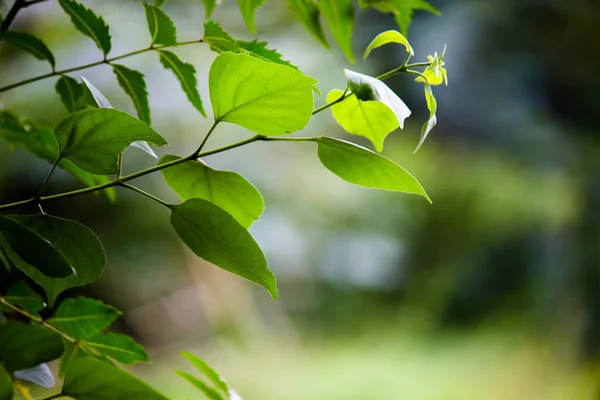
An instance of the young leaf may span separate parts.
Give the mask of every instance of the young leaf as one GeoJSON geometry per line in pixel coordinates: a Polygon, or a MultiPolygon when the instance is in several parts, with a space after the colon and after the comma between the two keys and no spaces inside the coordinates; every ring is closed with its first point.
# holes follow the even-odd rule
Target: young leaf
{"type": "Polygon", "coordinates": [[[440,15],[439,11],[434,8],[431,4],[424,0],[358,0],[358,3],[361,8],[371,7],[383,13],[392,13],[395,15],[395,19],[401,31],[405,35],[407,35],[408,27],[412,20],[412,15],[415,10],[423,10],[431,12],[436,15],[440,15]]]}
{"type": "MultiPolygon", "coordinates": [[[[374,144],[377,151],[380,152],[383,150],[383,143],[388,134],[399,128],[399,123],[397,118],[393,111],[386,105],[378,101],[366,101],[358,100],[354,94],[346,98],[342,101],[333,105],[331,108],[332,113],[336,121],[349,133],[367,138],[374,144]]],[[[344,92],[340,90],[332,90],[327,97],[327,102],[330,103],[340,98],[344,92]]]]}
{"type": "MultiPolygon", "coordinates": [[[[264,202],[262,196],[255,187],[242,176],[233,172],[216,170],[209,167],[201,161],[189,161],[172,167],[161,170],[167,183],[183,201],[195,198],[205,199],[213,203],[229,213],[245,228],[249,228],[254,221],[258,220],[264,209],[264,202]]],[[[160,159],[159,164],[175,160],[180,157],[168,155],[160,159]]]]}
{"type": "Polygon", "coordinates": [[[369,45],[365,51],[363,59],[367,60],[366,59],[372,50],[386,44],[393,43],[398,43],[404,45],[408,53],[412,56],[414,56],[414,51],[406,38],[400,33],[394,30],[390,30],[385,32],[380,33],[369,45]]]}
{"type": "Polygon", "coordinates": [[[242,16],[250,32],[254,34],[256,30],[254,22],[254,16],[256,11],[262,4],[265,0],[238,0],[239,5],[242,16]]]}
{"type": "Polygon", "coordinates": [[[207,200],[199,199],[190,199],[181,204],[172,207],[171,223],[178,235],[195,254],[219,267],[260,285],[264,287],[274,299],[278,298],[275,277],[272,272],[268,269],[266,260],[259,246],[243,226],[228,213],[207,200]]]}
{"type": "Polygon", "coordinates": [[[0,400],[13,400],[13,386],[11,377],[1,363],[0,366],[0,400]]]}
{"type": "Polygon", "coordinates": [[[82,110],[68,116],[59,122],[54,128],[54,135],[59,146],[59,154],[62,159],[68,159],[81,168],[91,173],[102,175],[114,174],[118,172],[118,155],[134,141],[146,141],[160,146],[165,145],[166,141],[146,124],[126,113],[112,109],[99,108],[82,110]]]}
{"type": "Polygon", "coordinates": [[[69,113],[72,113],[78,110],[77,104],[77,100],[83,95],[83,89],[80,83],[74,79],[66,75],[62,75],[56,84],[55,89],[59,95],[62,102],[69,113]]]}
{"type": "Polygon", "coordinates": [[[288,66],[298,70],[298,67],[285,60],[282,59],[282,55],[274,49],[267,49],[268,42],[258,42],[256,39],[250,42],[240,41],[236,41],[237,46],[238,45],[242,52],[250,55],[260,59],[267,62],[271,62],[288,66]]]}
{"type": "Polygon", "coordinates": [[[142,121],[151,126],[150,111],[146,86],[143,74],[139,72],[118,64],[111,64],[115,75],[119,84],[123,90],[131,99],[135,107],[138,118],[142,121]]]}
{"type": "Polygon", "coordinates": [[[351,0],[318,0],[318,4],[322,14],[325,18],[333,36],[345,55],[352,64],[355,61],[352,49],[352,35],[354,24],[354,7],[351,0]]]}
{"type": "Polygon", "coordinates": [[[147,3],[143,3],[145,11],[149,32],[152,40],[151,45],[159,44],[162,45],[175,45],[177,42],[176,33],[176,29],[172,21],[165,12],[156,6],[147,3]]]}
{"type": "Polygon", "coordinates": [[[0,245],[7,256],[14,264],[26,274],[33,268],[48,277],[58,278],[62,278],[73,274],[73,270],[66,259],[61,255],[57,249],[36,233],[10,217],[4,216],[0,216],[0,245]]]}
{"type": "Polygon", "coordinates": [[[360,101],[371,101],[373,100],[380,101],[391,109],[397,117],[400,128],[404,128],[404,120],[412,113],[402,100],[383,82],[375,78],[348,70],[344,70],[348,85],[350,89],[360,101]]]}
{"type": "Polygon", "coordinates": [[[310,119],[313,106],[312,88],[317,81],[291,68],[273,63],[267,63],[249,55],[226,52],[217,56],[210,69],[209,76],[209,91],[215,120],[235,123],[261,135],[278,135],[287,134],[304,128],[310,119]]]}
{"type": "MultiPolygon", "coordinates": [[[[10,286],[4,297],[9,303],[16,305],[22,309],[35,316],[39,316],[38,311],[44,308],[45,304],[42,298],[23,281],[19,281],[10,286]]],[[[12,312],[13,310],[7,307],[2,307],[1,310],[7,312],[12,312]]]]}
{"type": "Polygon", "coordinates": [[[55,60],[52,53],[44,43],[42,40],[26,32],[14,31],[0,31],[0,39],[8,42],[34,55],[37,59],[49,61],[53,71],[55,66],[55,60]]]}
{"type": "Polygon", "coordinates": [[[288,6],[292,9],[299,20],[314,37],[321,42],[322,45],[328,48],[329,46],[328,42],[322,28],[320,21],[320,11],[318,6],[311,0],[287,0],[288,6]]]}
{"type": "Polygon", "coordinates": [[[48,329],[40,326],[30,325],[14,321],[9,321],[0,325],[0,364],[11,374],[15,371],[31,368],[43,363],[57,359],[63,354],[64,350],[60,336],[48,329]]]}
{"type": "Polygon", "coordinates": [[[217,0],[203,0],[203,1],[205,8],[205,17],[206,19],[210,18],[217,4],[217,0]]]}
{"type": "Polygon", "coordinates": [[[54,387],[55,381],[50,369],[46,363],[43,363],[38,366],[22,370],[15,371],[14,375],[15,379],[31,382],[48,389],[54,387]]]}
{"type": "Polygon", "coordinates": [[[414,152],[418,151],[424,142],[432,128],[436,125],[437,121],[436,113],[437,107],[437,103],[435,98],[433,95],[431,85],[425,83],[424,87],[426,100],[428,108],[430,112],[430,117],[425,123],[422,128],[421,137],[419,143],[414,152]]]}
{"type": "Polygon", "coordinates": [[[443,82],[447,87],[447,72],[444,67],[445,63],[443,60],[445,55],[446,48],[445,47],[442,53],[439,57],[436,51],[433,56],[428,56],[428,59],[431,64],[427,67],[423,73],[424,77],[428,79],[426,80],[420,76],[415,79],[416,82],[420,82],[427,83],[431,85],[439,85],[443,82]]]}
{"type": "Polygon", "coordinates": [[[192,64],[182,62],[174,53],[163,50],[157,52],[159,52],[161,64],[167,69],[171,69],[179,81],[182,89],[190,102],[205,118],[206,116],[200,95],[197,89],[196,70],[192,64]]]}
{"type": "Polygon", "coordinates": [[[35,232],[55,247],[75,270],[77,274],[64,278],[49,278],[43,275],[36,270],[31,270],[26,273],[44,289],[47,295],[49,306],[52,307],[58,295],[65,290],[74,287],[87,285],[99,278],[106,264],[106,259],[103,247],[94,233],[88,228],[80,223],[44,214],[45,215],[15,216],[15,219],[35,232]]]}
{"type": "Polygon", "coordinates": [[[116,309],[99,301],[82,297],[65,299],[59,306],[57,310],[46,322],[72,338],[82,340],[92,338],[102,330],[108,327],[121,313],[116,309]]]}
{"type": "Polygon", "coordinates": [[[79,357],[70,361],[65,374],[65,378],[62,390],[62,395],[78,400],[97,400],[101,399],[130,400],[136,399],[151,400],[168,400],[168,398],[159,393],[142,381],[137,378],[129,372],[125,371],[111,363],[94,359],[89,357],[79,357]]]}
{"type": "Polygon", "coordinates": [[[327,137],[321,137],[316,140],[318,145],[318,156],[324,166],[339,177],[351,183],[366,187],[392,191],[396,191],[420,195],[431,201],[421,185],[411,174],[390,160],[367,149],[349,142],[327,137]]]}
{"type": "Polygon", "coordinates": [[[208,385],[200,379],[192,375],[185,372],[179,371],[175,372],[182,377],[190,383],[200,391],[210,400],[228,400],[229,396],[226,398],[214,388],[208,385]]]}
{"type": "Polygon", "coordinates": [[[111,50],[111,39],[108,26],[102,18],[97,16],[91,10],[86,8],[82,5],[73,0],[58,0],[61,7],[70,18],[76,29],[93,40],[106,57],[111,50]]]}
{"type": "Polygon", "coordinates": [[[109,357],[120,363],[128,365],[140,362],[149,362],[148,355],[142,346],[137,343],[130,337],[125,335],[113,333],[101,333],[81,342],[83,346],[93,349],[100,355],[105,357],[109,357]]]}
{"type": "Polygon", "coordinates": [[[217,23],[211,20],[204,22],[204,34],[203,41],[208,44],[211,50],[219,53],[227,51],[240,52],[240,48],[234,39],[217,23]]]}
{"type": "Polygon", "coordinates": [[[227,384],[215,370],[211,367],[202,359],[192,354],[187,352],[183,352],[182,355],[184,357],[188,360],[205,376],[215,385],[215,387],[227,394],[230,390],[227,384]]]}

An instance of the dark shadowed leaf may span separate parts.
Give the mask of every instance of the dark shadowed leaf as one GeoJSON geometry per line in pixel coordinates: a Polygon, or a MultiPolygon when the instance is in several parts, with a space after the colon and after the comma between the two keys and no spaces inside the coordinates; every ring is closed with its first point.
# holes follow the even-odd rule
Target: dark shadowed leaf
{"type": "Polygon", "coordinates": [[[57,311],[46,321],[51,325],[72,338],[80,340],[84,340],[93,337],[101,331],[109,326],[121,313],[113,307],[96,300],[82,297],[65,299],[59,306],[57,311]]]}
{"type": "Polygon", "coordinates": [[[131,99],[135,107],[138,118],[142,121],[149,125],[151,124],[150,111],[146,86],[143,74],[135,70],[130,69],[124,66],[116,64],[112,64],[114,74],[116,75],[118,83],[124,91],[131,99]]]}
{"type": "Polygon", "coordinates": [[[205,376],[220,390],[225,393],[229,393],[229,388],[227,384],[215,370],[211,367],[202,359],[190,353],[184,352],[183,351],[182,356],[188,360],[205,376]]]}
{"type": "Polygon", "coordinates": [[[61,101],[69,113],[72,113],[78,110],[77,101],[83,94],[83,89],[80,83],[76,80],[63,74],[57,82],[55,88],[56,92],[59,94],[61,101]]]}
{"type": "Polygon", "coordinates": [[[191,199],[178,206],[172,206],[171,223],[179,236],[194,253],[217,266],[262,286],[276,299],[277,291],[275,277],[272,272],[268,269],[266,260],[259,246],[248,232],[233,216],[212,203],[202,199],[191,199]]]}
{"type": "Polygon", "coordinates": [[[182,377],[190,383],[197,389],[201,392],[210,400],[228,400],[229,396],[226,397],[214,388],[210,386],[200,379],[192,375],[185,372],[179,371],[175,372],[182,377]]]}
{"type": "Polygon", "coordinates": [[[292,9],[299,20],[313,36],[319,40],[325,47],[329,47],[327,40],[320,21],[320,11],[318,6],[311,0],[287,0],[288,6],[292,9]]]}
{"type": "Polygon", "coordinates": [[[105,56],[110,52],[111,46],[111,39],[108,26],[101,17],[99,17],[90,10],[74,0],[58,0],[61,7],[70,18],[76,29],[93,40],[99,49],[103,52],[105,56]]]}
{"type": "Polygon", "coordinates": [[[344,141],[327,137],[321,137],[316,140],[318,145],[318,156],[324,166],[338,176],[348,182],[366,187],[392,191],[396,191],[420,195],[431,201],[421,185],[410,173],[390,160],[363,147],[344,141]]]}
{"type": "Polygon", "coordinates": [[[148,355],[142,346],[137,343],[130,337],[125,335],[113,333],[101,333],[81,342],[82,345],[92,349],[100,355],[105,357],[109,357],[120,363],[128,365],[139,362],[149,362],[148,355]]]}
{"type": "MultiPolygon", "coordinates": [[[[5,299],[10,303],[17,306],[31,314],[39,317],[38,311],[44,308],[45,304],[42,298],[23,281],[19,281],[11,285],[4,296],[5,299]]],[[[0,310],[8,313],[14,311],[10,308],[5,306],[0,306],[0,310]]]]}
{"type": "Polygon", "coordinates": [[[190,103],[205,117],[206,117],[201,98],[197,88],[197,80],[195,75],[196,71],[193,65],[182,61],[172,52],[161,50],[159,52],[162,65],[173,72],[179,81],[182,89],[186,95],[190,103]]]}
{"type": "Polygon", "coordinates": [[[3,366],[4,365],[0,364],[0,400],[13,400],[13,386],[11,377],[3,366]]]}
{"type": "MultiPolygon", "coordinates": [[[[264,202],[261,195],[255,187],[242,176],[233,172],[216,170],[209,167],[201,161],[190,161],[161,170],[166,181],[183,201],[195,198],[200,198],[210,201],[232,215],[244,228],[249,228],[254,221],[258,220],[264,209],[264,202]]],[[[159,164],[172,161],[180,157],[168,155],[161,158],[159,164]]]]}
{"type": "Polygon", "coordinates": [[[152,42],[150,43],[153,45],[157,44],[164,45],[172,45],[177,44],[176,29],[172,21],[167,14],[158,7],[147,3],[143,3],[145,11],[148,27],[152,42]]]}
{"type": "Polygon", "coordinates": [[[34,383],[45,388],[51,388],[55,385],[55,380],[46,362],[35,367],[17,371],[16,370],[14,375],[15,379],[17,379],[26,381],[34,383]]]}
{"type": "Polygon", "coordinates": [[[40,60],[47,60],[54,70],[55,60],[52,53],[44,43],[43,41],[33,35],[26,32],[16,31],[0,31],[0,39],[10,43],[30,53],[40,60]]]}
{"type": "Polygon", "coordinates": [[[87,357],[79,357],[72,360],[68,365],[62,390],[63,394],[76,400],[132,400],[136,399],[143,400],[168,400],[167,398],[130,373],[111,363],[87,357]]]}
{"type": "Polygon", "coordinates": [[[332,34],[338,44],[350,62],[354,63],[354,57],[352,49],[352,35],[354,24],[354,7],[351,0],[318,0],[318,4],[322,14],[325,18],[332,34]]]}
{"type": "Polygon", "coordinates": [[[248,28],[251,33],[256,33],[256,30],[254,22],[254,18],[256,11],[262,4],[265,0],[238,0],[239,5],[242,16],[248,28]]]}

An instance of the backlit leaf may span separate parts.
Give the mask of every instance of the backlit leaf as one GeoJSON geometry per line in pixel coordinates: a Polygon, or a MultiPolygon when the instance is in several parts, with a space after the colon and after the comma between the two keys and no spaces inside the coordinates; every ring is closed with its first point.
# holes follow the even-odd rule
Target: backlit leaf
{"type": "Polygon", "coordinates": [[[415,10],[421,10],[428,11],[436,15],[440,15],[439,11],[434,8],[430,3],[425,0],[358,0],[358,3],[361,8],[365,8],[370,7],[384,13],[393,13],[398,26],[403,34],[407,36],[408,27],[412,20],[412,15],[415,10]]]}
{"type": "Polygon", "coordinates": [[[259,134],[268,135],[282,135],[303,129],[309,121],[314,104],[312,90],[317,81],[291,68],[278,64],[265,62],[249,55],[226,52],[217,56],[211,67],[209,75],[209,91],[215,120],[235,123],[259,134]]]}
{"type": "Polygon", "coordinates": [[[177,43],[176,33],[176,29],[172,21],[167,14],[158,7],[147,3],[143,3],[145,11],[148,27],[152,42],[150,43],[153,45],[157,44],[164,45],[173,45],[177,43]]]}
{"type": "Polygon", "coordinates": [[[61,7],[70,18],[76,29],[93,40],[105,56],[110,52],[111,46],[111,39],[108,26],[101,17],[99,17],[93,13],[93,11],[85,7],[79,3],[73,0],[58,0],[61,7]]]}
{"type": "Polygon", "coordinates": [[[350,62],[354,62],[354,57],[352,49],[352,36],[354,25],[354,7],[351,0],[318,0],[318,4],[322,14],[325,18],[332,34],[338,44],[350,62]]]}
{"type": "MultiPolygon", "coordinates": [[[[264,202],[261,195],[255,187],[242,176],[234,172],[214,170],[201,161],[189,161],[161,170],[166,181],[183,201],[195,198],[205,199],[213,203],[229,213],[245,228],[249,228],[254,221],[258,220],[264,209],[264,202]]],[[[159,164],[175,160],[180,157],[168,155],[161,158],[159,164]]]]}
{"type": "Polygon", "coordinates": [[[148,362],[148,355],[142,346],[137,343],[130,337],[125,335],[113,333],[101,333],[81,342],[83,346],[95,350],[99,355],[111,358],[120,363],[128,365],[139,362],[148,362]]]}
{"type": "Polygon", "coordinates": [[[414,55],[414,51],[406,38],[400,33],[394,30],[389,30],[381,33],[376,37],[373,40],[369,45],[366,50],[363,57],[365,60],[373,49],[374,49],[390,43],[398,43],[404,45],[408,53],[412,56],[414,55]]]}
{"type": "Polygon", "coordinates": [[[81,84],[74,79],[66,75],[62,75],[56,84],[55,89],[58,94],[59,94],[61,101],[69,113],[72,113],[78,110],[77,101],[83,94],[83,90],[81,84]]]}
{"type": "Polygon", "coordinates": [[[47,323],[74,339],[83,340],[91,338],[110,325],[121,313],[113,307],[96,300],[82,297],[70,298],[63,301],[51,318],[47,319],[47,323]]]}
{"type": "Polygon", "coordinates": [[[325,47],[329,47],[329,46],[320,21],[320,11],[318,6],[311,0],[287,0],[288,6],[292,9],[299,20],[313,36],[319,40],[325,47]]]}
{"type": "Polygon", "coordinates": [[[324,166],[339,177],[351,183],[366,187],[392,191],[396,191],[421,195],[431,202],[428,196],[419,182],[407,171],[390,160],[367,149],[349,142],[327,137],[321,137],[316,140],[318,147],[318,156],[324,166]]]}
{"type": "MultiPolygon", "coordinates": [[[[378,152],[383,151],[383,143],[387,135],[395,130],[400,126],[397,118],[393,111],[386,105],[378,101],[362,101],[357,99],[355,94],[347,97],[342,101],[333,105],[331,108],[332,113],[336,121],[349,133],[365,137],[369,139],[375,146],[378,152]]],[[[344,92],[340,90],[333,90],[328,94],[327,101],[328,103],[332,102],[341,97],[344,92]]]]}
{"type": "Polygon", "coordinates": [[[255,13],[258,8],[265,0],[238,0],[238,2],[242,16],[248,28],[251,33],[256,33],[256,30],[254,22],[254,17],[255,13]]]}
{"type": "Polygon", "coordinates": [[[124,66],[116,64],[111,64],[115,75],[119,84],[124,91],[131,99],[135,107],[138,118],[142,121],[149,125],[151,124],[149,103],[148,100],[148,95],[143,74],[135,70],[130,69],[124,66]]]}
{"type": "Polygon", "coordinates": [[[215,370],[211,367],[202,359],[190,353],[184,352],[183,351],[182,356],[188,360],[205,376],[214,384],[216,388],[217,388],[225,393],[229,393],[229,388],[227,384],[215,370]]]}
{"type": "Polygon", "coordinates": [[[81,168],[91,173],[105,175],[117,173],[118,169],[118,155],[134,141],[145,141],[161,146],[167,143],[161,136],[144,123],[126,113],[112,109],[88,109],[82,110],[68,116],[59,122],[54,128],[54,134],[59,146],[59,152],[61,159],[68,159],[81,168]]]}
{"type": "Polygon", "coordinates": [[[298,70],[298,67],[285,60],[282,59],[282,55],[274,49],[267,49],[268,42],[258,42],[257,39],[249,42],[241,41],[235,41],[241,50],[241,52],[251,55],[264,61],[271,62],[288,66],[298,70]]]}
{"type": "Polygon", "coordinates": [[[182,377],[190,383],[201,392],[210,400],[228,400],[228,398],[225,398],[223,394],[219,393],[216,389],[208,385],[200,379],[192,375],[185,372],[179,371],[175,372],[182,377]]]}
{"type": "Polygon", "coordinates": [[[190,199],[181,204],[172,207],[171,223],[179,236],[183,241],[195,254],[219,267],[260,285],[267,289],[273,298],[277,299],[277,290],[275,278],[272,272],[268,269],[266,260],[259,246],[248,232],[233,216],[207,200],[199,199],[190,199]]]}
{"type": "MultiPolygon", "coordinates": [[[[35,316],[39,316],[37,312],[45,307],[45,303],[41,297],[23,281],[18,281],[10,286],[4,297],[8,302],[19,307],[20,308],[35,316]]],[[[0,305],[0,309],[5,312],[13,312],[11,308],[0,305]]]]}
{"type": "Polygon", "coordinates": [[[434,56],[428,56],[428,58],[430,65],[424,70],[423,74],[426,79],[420,76],[415,79],[416,83],[417,82],[427,83],[431,85],[439,85],[444,82],[447,87],[447,73],[444,67],[445,63],[443,60],[445,55],[446,48],[445,46],[442,54],[438,56],[437,52],[434,53],[434,56]]]}
{"type": "Polygon", "coordinates": [[[53,54],[44,43],[43,41],[33,35],[26,32],[6,30],[8,31],[0,31],[0,39],[10,43],[32,54],[38,59],[48,61],[54,70],[55,62],[53,54]]]}
{"type": "Polygon", "coordinates": [[[172,70],[179,81],[182,89],[186,95],[190,103],[205,117],[206,117],[201,98],[197,88],[197,80],[195,75],[196,71],[194,65],[181,61],[174,53],[163,50],[159,50],[161,64],[166,68],[172,70]]]}
{"type": "Polygon", "coordinates": [[[437,109],[437,101],[433,95],[431,85],[426,83],[424,86],[426,100],[428,108],[430,112],[430,117],[425,123],[422,128],[421,137],[419,143],[414,152],[418,151],[424,142],[432,128],[436,125],[437,121],[436,113],[437,109]]]}
{"type": "Polygon", "coordinates": [[[220,53],[225,51],[240,52],[240,48],[234,39],[217,23],[211,20],[204,23],[204,34],[203,41],[208,44],[211,50],[220,53]]]}
{"type": "Polygon", "coordinates": [[[210,18],[217,4],[217,0],[203,0],[203,1],[205,8],[205,17],[206,19],[210,18]]]}

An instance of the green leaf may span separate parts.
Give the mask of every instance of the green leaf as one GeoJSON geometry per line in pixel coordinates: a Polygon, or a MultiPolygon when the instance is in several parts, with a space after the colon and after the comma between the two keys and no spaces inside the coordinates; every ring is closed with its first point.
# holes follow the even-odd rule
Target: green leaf
{"type": "Polygon", "coordinates": [[[151,124],[150,112],[147,89],[143,74],[139,72],[117,64],[111,64],[115,75],[119,84],[124,91],[131,99],[135,107],[138,118],[142,121],[149,125],[151,124]]]}
{"type": "Polygon", "coordinates": [[[402,100],[383,82],[375,78],[348,70],[344,70],[348,86],[360,101],[378,101],[384,104],[392,110],[397,117],[400,128],[404,128],[404,120],[412,113],[402,100]]]}
{"type": "Polygon", "coordinates": [[[256,30],[254,22],[254,16],[256,11],[262,4],[265,0],[238,0],[240,11],[245,22],[248,28],[251,33],[256,33],[256,30]]]}
{"type": "Polygon", "coordinates": [[[8,42],[32,54],[38,59],[48,61],[54,71],[55,64],[55,60],[52,53],[44,43],[42,40],[26,32],[14,31],[0,31],[0,39],[8,42]]]}
{"type": "Polygon", "coordinates": [[[166,13],[156,6],[147,3],[143,3],[145,11],[149,32],[152,40],[151,45],[159,44],[162,45],[175,45],[177,42],[176,33],[176,29],[172,21],[166,13]]]}
{"type": "Polygon", "coordinates": [[[207,200],[199,199],[190,199],[180,205],[172,206],[171,223],[179,236],[184,242],[195,254],[219,267],[260,285],[264,287],[274,299],[278,298],[275,277],[272,272],[268,269],[266,260],[259,246],[248,232],[233,216],[207,200]]]}
{"type": "Polygon", "coordinates": [[[66,259],[61,255],[57,249],[36,233],[12,218],[5,216],[0,216],[0,245],[10,260],[21,270],[27,275],[31,267],[47,277],[62,278],[73,274],[73,270],[66,259]]]}
{"type": "Polygon", "coordinates": [[[59,95],[62,102],[69,113],[72,113],[78,110],[77,104],[77,100],[83,95],[83,89],[80,83],[74,79],[63,74],[57,82],[55,88],[56,91],[59,95]]]}
{"type": "Polygon", "coordinates": [[[118,172],[118,155],[134,141],[145,141],[161,146],[167,143],[162,137],[146,124],[126,113],[112,109],[99,108],[82,110],[68,116],[59,122],[54,128],[54,135],[59,146],[59,154],[62,159],[68,159],[81,168],[91,173],[103,175],[114,174],[118,172]]]}
{"type": "Polygon", "coordinates": [[[72,338],[80,340],[92,338],[102,330],[106,328],[117,318],[122,314],[113,307],[96,300],[82,297],[65,299],[59,306],[57,310],[46,322],[72,338]]]}
{"type": "Polygon", "coordinates": [[[361,8],[371,7],[383,13],[392,13],[395,15],[395,19],[401,31],[406,36],[410,22],[411,23],[414,10],[423,10],[428,11],[436,15],[440,15],[439,11],[434,8],[431,4],[424,0],[358,0],[358,3],[361,8]]]}
{"type": "MultiPolygon", "coordinates": [[[[4,298],[10,303],[17,306],[31,314],[39,317],[38,311],[44,308],[45,304],[42,298],[23,281],[18,281],[10,286],[5,295],[4,298]]],[[[13,311],[10,307],[1,306],[1,310],[5,312],[11,312],[13,311]]]]}
{"type": "MultiPolygon", "coordinates": [[[[357,99],[355,94],[347,97],[342,101],[333,105],[331,108],[332,113],[336,121],[349,133],[367,138],[374,144],[377,151],[380,152],[383,150],[383,143],[388,134],[399,128],[399,123],[397,118],[393,111],[386,105],[378,101],[362,101],[357,99]]],[[[329,104],[343,96],[344,92],[336,89],[331,91],[326,98],[329,104]]]]}
{"type": "Polygon", "coordinates": [[[426,100],[428,108],[430,112],[430,117],[425,123],[422,128],[420,141],[414,152],[418,151],[424,142],[432,128],[436,125],[437,121],[436,113],[437,109],[437,101],[433,95],[431,85],[425,83],[424,87],[426,100]]]}
{"type": "Polygon", "coordinates": [[[176,371],[176,373],[185,379],[206,396],[210,400],[228,400],[229,396],[226,398],[214,388],[209,386],[205,382],[198,378],[192,375],[185,372],[180,371],[176,371]]]}
{"type": "Polygon", "coordinates": [[[63,377],[71,361],[77,357],[79,353],[80,348],[74,345],[73,343],[63,339],[63,344],[65,349],[64,353],[59,362],[59,366],[58,373],[59,377],[63,377]]]}
{"type": "Polygon", "coordinates": [[[80,357],[72,360],[68,365],[62,390],[62,395],[78,400],[132,400],[136,399],[145,400],[168,400],[167,398],[130,373],[110,363],[87,357],[80,357]]]}
{"type": "Polygon", "coordinates": [[[0,363],[0,400],[13,400],[13,386],[12,382],[11,377],[4,367],[0,363]]]}
{"type": "MultiPolygon", "coordinates": [[[[264,209],[264,201],[259,191],[241,175],[233,172],[214,170],[201,161],[190,161],[161,170],[167,183],[183,201],[195,198],[205,199],[213,203],[229,213],[245,228],[249,228],[253,222],[259,219],[264,209]]],[[[166,155],[158,162],[161,164],[175,160],[180,157],[166,155]]]]}
{"type": "Polygon", "coordinates": [[[287,4],[293,11],[299,20],[314,37],[321,42],[322,46],[329,47],[329,45],[320,22],[320,11],[318,6],[311,0],[287,0],[287,4]]]}
{"type": "Polygon", "coordinates": [[[326,20],[330,30],[334,38],[348,59],[352,64],[355,61],[352,49],[352,36],[354,25],[354,7],[351,0],[318,0],[318,4],[321,11],[326,20]]]}
{"type": "Polygon", "coordinates": [[[173,53],[165,50],[160,50],[159,52],[161,64],[167,69],[171,69],[179,81],[182,89],[186,95],[190,103],[205,117],[206,117],[201,98],[197,88],[196,71],[193,65],[182,61],[173,53]]]}
{"type": "Polygon", "coordinates": [[[58,0],[61,7],[70,18],[76,29],[93,40],[106,57],[111,49],[111,39],[108,26],[102,18],[94,14],[92,10],[86,8],[82,5],[73,0],[58,0]]]}
{"type": "Polygon", "coordinates": [[[205,17],[206,19],[210,18],[217,4],[217,0],[203,0],[203,1],[205,8],[205,17]]]}
{"type": "Polygon", "coordinates": [[[380,33],[377,37],[374,38],[365,51],[363,59],[366,59],[372,50],[374,49],[390,43],[398,43],[404,45],[408,53],[412,56],[414,56],[414,51],[406,38],[402,34],[394,30],[390,30],[385,32],[380,33]]]}
{"type": "Polygon", "coordinates": [[[421,75],[414,80],[417,82],[427,83],[431,85],[439,85],[444,82],[447,87],[447,72],[444,67],[445,63],[443,60],[445,55],[446,48],[445,46],[442,53],[439,57],[436,51],[433,56],[428,56],[428,59],[431,64],[427,67],[423,73],[424,77],[428,79],[425,80],[421,75]]]}
{"type": "Polygon", "coordinates": [[[35,232],[55,247],[63,256],[77,273],[65,278],[49,278],[34,270],[27,273],[30,277],[44,289],[47,295],[49,306],[53,306],[57,296],[65,290],[74,287],[83,286],[93,282],[100,277],[106,264],[106,258],[103,247],[94,233],[88,228],[80,223],[44,214],[44,215],[18,216],[14,218],[35,232]]]}
{"type": "Polygon", "coordinates": [[[87,340],[83,340],[81,344],[86,347],[95,350],[100,356],[109,357],[120,363],[128,365],[140,362],[149,362],[148,355],[142,346],[137,343],[130,337],[125,335],[113,333],[100,333],[87,340]]]}
{"type": "Polygon", "coordinates": [[[345,181],[365,187],[416,194],[423,196],[431,203],[430,199],[421,185],[410,173],[390,160],[367,149],[349,142],[327,137],[321,137],[316,140],[318,147],[318,156],[324,166],[345,181]]]}
{"type": "Polygon", "coordinates": [[[229,393],[229,388],[227,384],[215,370],[211,367],[202,359],[192,354],[187,352],[183,352],[182,356],[188,360],[205,376],[220,390],[225,393],[229,393]]]}
{"type": "Polygon", "coordinates": [[[166,0],[155,0],[155,5],[158,7],[162,7],[166,2],[166,0]]]}
{"type": "Polygon", "coordinates": [[[229,51],[239,53],[240,49],[235,40],[217,23],[211,20],[204,22],[204,34],[203,41],[208,44],[211,50],[219,53],[229,51]]]}
{"type": "Polygon", "coordinates": [[[63,354],[64,350],[60,336],[48,329],[40,326],[30,325],[13,321],[8,321],[0,326],[0,363],[11,374],[17,370],[27,369],[52,360],[57,359],[63,354]]]}
{"type": "Polygon", "coordinates": [[[282,55],[274,49],[267,49],[268,42],[258,42],[257,39],[249,42],[241,41],[236,41],[237,45],[238,45],[242,52],[260,59],[267,62],[271,62],[288,66],[298,70],[298,67],[285,60],[282,59],[282,55]]]}
{"type": "Polygon", "coordinates": [[[310,119],[314,103],[312,89],[317,81],[291,68],[273,63],[267,63],[249,55],[226,52],[217,56],[210,69],[209,76],[209,91],[215,120],[235,123],[261,135],[280,135],[290,133],[304,128],[310,119]]]}

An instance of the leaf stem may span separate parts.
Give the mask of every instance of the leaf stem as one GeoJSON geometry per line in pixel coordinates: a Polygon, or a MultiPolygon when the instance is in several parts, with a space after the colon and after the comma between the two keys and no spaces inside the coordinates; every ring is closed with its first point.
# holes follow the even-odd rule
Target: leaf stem
{"type": "Polygon", "coordinates": [[[196,156],[193,158],[197,158],[198,155],[201,151],[211,135],[219,123],[220,122],[219,120],[215,120],[215,121],[204,138],[197,150],[192,154],[196,156]]]}
{"type": "Polygon", "coordinates": [[[40,199],[46,189],[51,177],[57,166],[60,160],[60,158],[58,158],[53,164],[50,170],[42,184],[35,198],[40,199]]]}
{"type": "Polygon", "coordinates": [[[165,48],[176,47],[196,43],[203,43],[202,39],[197,40],[187,41],[177,43],[172,45],[167,45],[153,46],[137,50],[117,56],[109,58],[105,58],[101,60],[87,64],[79,66],[57,71],[27,79],[0,88],[0,93],[41,80],[60,75],[93,67],[104,64],[109,64],[118,60],[146,52],[158,50],[165,48]]]}
{"type": "Polygon", "coordinates": [[[57,394],[52,395],[48,397],[41,399],[38,400],[53,400],[62,397],[67,397],[61,393],[57,393],[57,394]]]}
{"type": "Polygon", "coordinates": [[[155,196],[151,195],[150,193],[146,192],[143,190],[132,185],[125,183],[120,183],[119,186],[126,188],[139,193],[157,202],[166,207],[171,208],[171,205],[155,196]]]}
{"type": "Polygon", "coordinates": [[[348,93],[349,89],[347,86],[346,88],[342,95],[337,99],[320,107],[316,108],[318,109],[313,110],[312,115],[315,115],[342,101],[346,99],[345,98],[349,96],[347,93],[348,93]]]}

